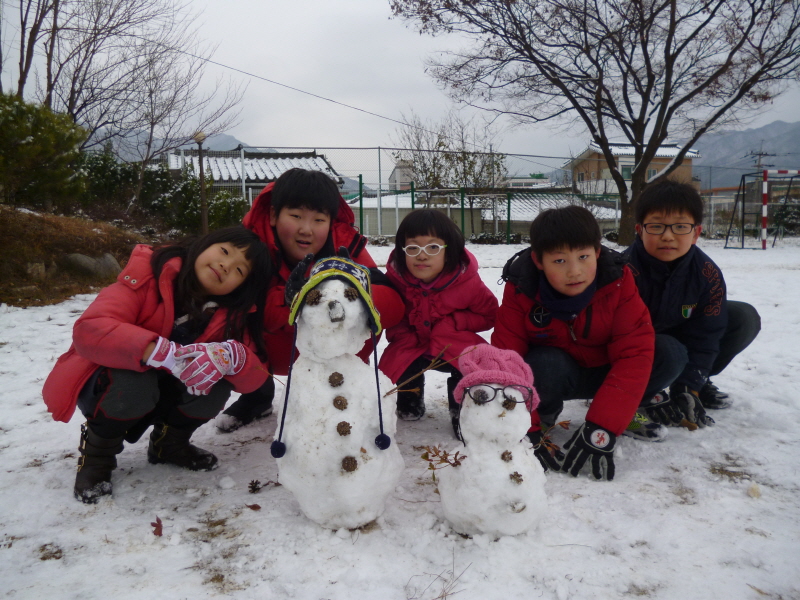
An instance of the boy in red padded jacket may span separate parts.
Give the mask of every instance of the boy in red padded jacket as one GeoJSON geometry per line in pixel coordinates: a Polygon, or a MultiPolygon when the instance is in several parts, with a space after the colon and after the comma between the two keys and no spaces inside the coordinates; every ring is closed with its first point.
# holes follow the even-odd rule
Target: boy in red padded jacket
{"type": "MultiPolygon", "coordinates": [[[[404,312],[404,303],[384,274],[380,272],[366,249],[367,239],[354,227],[354,213],[342,197],[334,181],[323,172],[294,168],[284,173],[273,183],[268,184],[255,200],[252,207],[243,220],[243,225],[256,233],[269,249],[275,271],[268,292],[265,311],[264,334],[271,374],[284,375],[288,373],[294,330],[288,323],[290,308],[286,301],[286,283],[293,269],[310,253],[315,259],[307,263],[308,270],[319,259],[335,255],[339,247],[346,246],[352,260],[370,269],[373,301],[385,329],[399,322],[404,312]]],[[[271,414],[275,387],[273,377],[255,392],[242,395],[216,419],[217,431],[227,433],[271,414]]],[[[359,356],[367,362],[372,351],[371,342],[367,341],[359,356]]]]}
{"type": "Polygon", "coordinates": [[[504,267],[503,279],[507,282],[492,338],[492,345],[520,353],[533,370],[535,386],[541,399],[538,409],[532,413],[532,426],[529,434],[543,467],[578,474],[585,463],[590,461],[594,478],[611,480],[614,476],[613,452],[617,436],[625,432],[651,379],[655,377],[654,388],[670,377],[655,369],[652,376],[654,335],[648,311],[638,294],[632,275],[617,253],[601,246],[599,228],[593,215],[584,207],[571,206],[541,212],[530,226],[531,248],[518,252],[504,267]],[[568,452],[562,463],[551,455],[542,443],[546,430],[556,422],[566,399],[594,398],[585,420],[565,446],[568,452]]]}

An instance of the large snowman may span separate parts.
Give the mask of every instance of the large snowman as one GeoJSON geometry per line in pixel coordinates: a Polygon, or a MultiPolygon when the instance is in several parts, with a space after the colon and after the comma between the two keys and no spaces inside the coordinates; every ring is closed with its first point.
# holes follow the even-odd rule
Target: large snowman
{"type": "Polygon", "coordinates": [[[380,332],[380,319],[372,304],[368,269],[345,258],[331,257],[314,264],[308,281],[292,302],[290,323],[296,323],[296,345],[299,355],[289,374],[285,402],[278,416],[280,425],[272,450],[277,459],[280,483],[292,492],[305,515],[322,526],[334,529],[359,527],[372,521],[383,513],[386,500],[396,486],[404,466],[400,451],[392,441],[396,430],[395,395],[383,399],[380,390],[392,387],[389,379],[356,356],[366,340],[380,332]]]}
{"type": "Polygon", "coordinates": [[[441,502],[444,515],[456,531],[463,534],[516,535],[534,528],[544,515],[547,508],[544,472],[525,435],[531,424],[530,413],[540,401],[534,389],[531,369],[516,352],[482,344],[460,357],[459,367],[464,376],[455,389],[455,400],[461,404],[460,422],[464,448],[457,448],[467,458],[458,466],[438,470],[441,502]]]}

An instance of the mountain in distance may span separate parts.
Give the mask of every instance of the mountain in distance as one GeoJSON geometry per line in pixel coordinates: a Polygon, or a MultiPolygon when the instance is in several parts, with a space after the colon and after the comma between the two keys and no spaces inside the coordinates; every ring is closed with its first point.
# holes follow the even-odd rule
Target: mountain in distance
{"type": "Polygon", "coordinates": [[[776,121],[762,127],[740,131],[722,131],[705,135],[692,147],[700,152],[701,157],[693,162],[693,175],[701,180],[701,189],[739,186],[742,174],[759,172],[757,152],[767,154],[761,157],[761,168],[800,170],[800,122],[790,123],[776,121]]]}

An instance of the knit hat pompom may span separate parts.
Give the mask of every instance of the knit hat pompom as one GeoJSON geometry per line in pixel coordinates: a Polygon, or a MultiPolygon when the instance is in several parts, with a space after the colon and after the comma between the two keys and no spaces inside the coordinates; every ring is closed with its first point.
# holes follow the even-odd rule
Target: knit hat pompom
{"type": "Polygon", "coordinates": [[[531,402],[526,404],[530,411],[534,410],[539,404],[539,397],[533,385],[533,375],[530,367],[517,352],[510,350],[502,350],[488,344],[480,344],[471,349],[467,349],[459,360],[459,369],[464,376],[454,390],[454,398],[457,403],[462,403],[466,388],[480,384],[492,383],[505,386],[512,385],[526,386],[532,390],[531,402]]]}

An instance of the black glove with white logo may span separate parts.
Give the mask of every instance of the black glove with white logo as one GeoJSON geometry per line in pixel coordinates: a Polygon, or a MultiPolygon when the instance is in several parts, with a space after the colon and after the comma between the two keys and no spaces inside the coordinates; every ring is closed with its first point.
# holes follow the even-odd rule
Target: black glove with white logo
{"type": "Polygon", "coordinates": [[[568,451],[560,470],[564,472],[569,472],[572,476],[577,477],[587,460],[591,461],[592,476],[597,480],[613,480],[615,472],[613,453],[616,441],[616,435],[591,422],[587,421],[579,428],[568,442],[564,445],[564,449],[568,451]]]}
{"type": "Polygon", "coordinates": [[[680,426],[685,416],[676,402],[671,397],[667,395],[666,391],[656,393],[652,398],[643,400],[639,407],[639,412],[644,412],[649,419],[656,423],[668,426],[680,426]]]}
{"type": "Polygon", "coordinates": [[[287,280],[285,286],[285,302],[286,306],[291,306],[293,300],[303,287],[307,281],[306,274],[309,267],[314,261],[314,254],[309,253],[294,267],[287,280]]]}
{"type": "Polygon", "coordinates": [[[691,430],[708,426],[713,426],[715,423],[714,419],[707,415],[696,391],[690,389],[687,385],[673,385],[670,389],[670,396],[680,409],[686,419],[680,424],[691,430]]]}
{"type": "Polygon", "coordinates": [[[541,430],[527,432],[527,436],[533,445],[534,454],[539,461],[545,472],[549,470],[560,471],[559,461],[564,460],[564,455],[557,446],[551,442],[549,437],[544,434],[541,430]]]}

